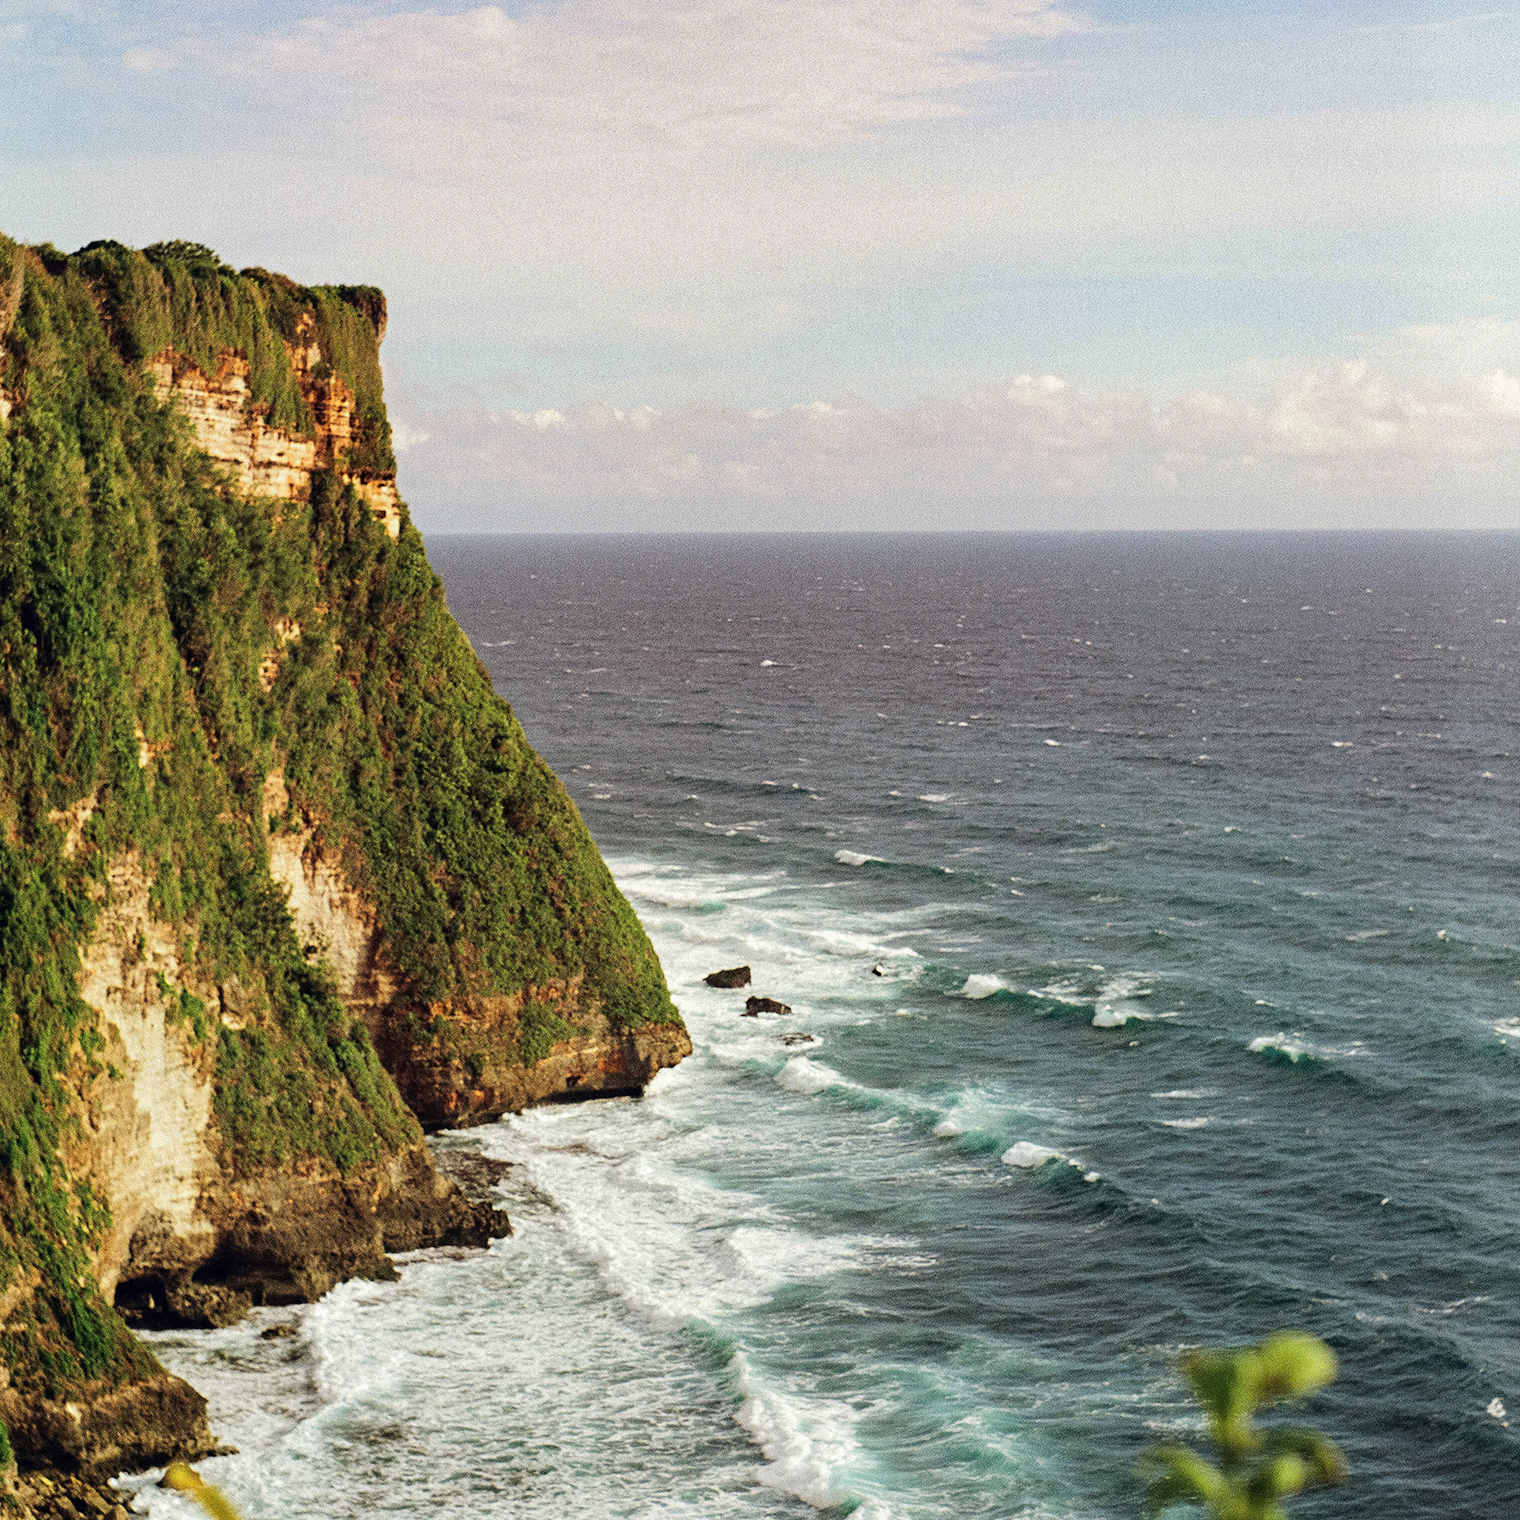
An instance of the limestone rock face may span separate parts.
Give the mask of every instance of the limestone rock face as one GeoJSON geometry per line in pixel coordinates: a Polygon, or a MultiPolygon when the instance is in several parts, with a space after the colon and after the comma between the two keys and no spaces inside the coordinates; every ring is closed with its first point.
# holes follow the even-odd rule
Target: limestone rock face
{"type": "Polygon", "coordinates": [[[173,933],[151,915],[148,880],[135,856],[114,866],[108,894],[81,959],[79,993],[95,1009],[104,1039],[95,1074],[81,1094],[81,1133],[71,1167],[112,1203],[112,1218],[95,1261],[98,1281],[133,1323],[155,1328],[232,1323],[253,1304],[311,1301],[349,1277],[383,1278],[392,1275],[385,1253],[437,1245],[479,1245],[508,1229],[506,1217],[475,1206],[435,1170],[425,1144],[345,1175],[315,1159],[250,1175],[234,1173],[213,1145],[214,1042],[175,1016],[163,985],[196,986],[210,1007],[223,998],[222,1022],[236,1026],[237,989],[198,984],[182,965],[173,933]]]}
{"type": "MultiPolygon", "coordinates": [[[[269,835],[271,875],[286,891],[299,938],[325,957],[336,974],[336,989],[346,1008],[363,1022],[405,1101],[426,1129],[466,1128],[539,1103],[638,1094],[661,1068],[679,1063],[693,1048],[683,1025],[651,1024],[629,1031],[614,1028],[585,990],[582,974],[505,996],[463,997],[417,1007],[408,1000],[403,984],[387,965],[375,909],[347,883],[339,865],[320,854],[310,829],[269,835]],[[532,1041],[523,1010],[549,1012],[557,1024],[548,1039],[532,1041]],[[544,1043],[548,1047],[536,1061],[523,1058],[544,1043]]],[[[288,800],[281,776],[272,773],[265,786],[265,816],[279,816],[288,800]]]]}
{"type": "Polygon", "coordinates": [[[537,1104],[640,1094],[662,1067],[673,1066],[692,1052],[691,1041],[683,1025],[651,1024],[631,1030],[616,1029],[596,1005],[584,1000],[580,977],[504,997],[466,997],[431,1006],[419,1030],[407,1021],[387,1021],[374,1031],[375,1042],[404,1099],[428,1129],[467,1128],[537,1104]],[[533,1037],[530,1008],[551,1008],[563,1025],[541,1059],[523,1062],[519,1053],[533,1037]]]}
{"type": "Polygon", "coordinates": [[[116,862],[109,875],[110,895],[81,958],[79,993],[96,1011],[106,1043],[100,1054],[105,1070],[91,1082],[84,1097],[82,1146],[74,1170],[87,1172],[111,1205],[112,1218],[96,1263],[103,1293],[110,1296],[124,1270],[151,1270],[167,1273],[189,1270],[213,1249],[215,1231],[201,1210],[202,1197],[216,1182],[221,1168],[210,1147],[214,1065],[212,1047],[194,1040],[187,1023],[174,1024],[159,980],[180,982],[179,948],[169,927],[154,920],[149,908],[149,884],[138,858],[116,862]]]}
{"type": "Polygon", "coordinates": [[[318,443],[265,425],[261,411],[249,408],[249,361],[229,351],[223,354],[216,375],[206,375],[194,361],[168,348],[149,363],[161,399],[173,396],[191,423],[199,446],[219,462],[231,467],[246,493],[297,500],[310,499],[312,473],[317,467],[318,443]]]}
{"type": "Polygon", "coordinates": [[[148,363],[160,397],[174,399],[192,425],[198,445],[211,457],[232,470],[242,490],[253,495],[296,501],[310,500],[313,474],[319,469],[341,468],[343,484],[351,484],[392,538],[398,537],[401,525],[400,501],[392,472],[347,468],[344,459],[353,440],[354,395],[338,376],[316,377],[321,354],[316,342],[288,344],[293,369],[315,423],[315,438],[303,438],[265,422],[266,406],[250,402],[249,361],[231,350],[222,351],[216,373],[210,376],[192,359],[167,347],[148,363]]]}

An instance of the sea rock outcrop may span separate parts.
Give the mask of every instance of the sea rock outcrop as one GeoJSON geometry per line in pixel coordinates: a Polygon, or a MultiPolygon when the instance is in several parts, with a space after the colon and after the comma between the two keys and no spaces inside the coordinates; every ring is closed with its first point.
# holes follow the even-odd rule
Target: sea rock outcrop
{"type": "Polygon", "coordinates": [[[707,985],[721,989],[735,989],[750,985],[752,980],[751,969],[748,965],[725,969],[709,973],[704,979],[707,985]]]}
{"type": "Polygon", "coordinates": [[[771,1013],[781,1015],[789,1015],[793,1011],[790,1006],[768,996],[749,996],[746,1001],[744,1013],[749,1016],[757,1016],[761,1013],[771,1013]]]}

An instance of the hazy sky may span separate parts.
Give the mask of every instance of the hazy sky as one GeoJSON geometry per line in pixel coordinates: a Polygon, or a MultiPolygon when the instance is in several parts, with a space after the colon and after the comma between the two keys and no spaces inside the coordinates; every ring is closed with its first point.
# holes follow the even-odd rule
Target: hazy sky
{"type": "Polygon", "coordinates": [[[385,357],[405,494],[423,528],[1520,525],[1520,12],[1435,0],[1323,0],[1318,5],[1169,0],[569,0],[495,6],[141,0],[0,0],[0,228],[27,241],[200,239],[236,265],[263,264],[305,280],[380,283],[392,303],[385,357]]]}

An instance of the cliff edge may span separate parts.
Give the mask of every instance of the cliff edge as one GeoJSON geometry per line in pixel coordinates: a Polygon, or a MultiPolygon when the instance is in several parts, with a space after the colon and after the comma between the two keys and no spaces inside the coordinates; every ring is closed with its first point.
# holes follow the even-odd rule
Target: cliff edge
{"type": "Polygon", "coordinates": [[[70,256],[0,240],[0,1412],[21,1463],[92,1474],[209,1450],[204,1400],[160,1369],[129,1326],[228,1324],[253,1304],[311,1300],[345,1277],[390,1275],[387,1250],[483,1242],[506,1222],[435,1170],[422,1129],[482,1122],[531,1103],[636,1091],[691,1049],[653,951],[563,787],[534,752],[453,620],[397,489],[378,360],[386,303],[371,287],[305,287],[257,268],[234,272],[199,244],[93,245],[70,256]]]}

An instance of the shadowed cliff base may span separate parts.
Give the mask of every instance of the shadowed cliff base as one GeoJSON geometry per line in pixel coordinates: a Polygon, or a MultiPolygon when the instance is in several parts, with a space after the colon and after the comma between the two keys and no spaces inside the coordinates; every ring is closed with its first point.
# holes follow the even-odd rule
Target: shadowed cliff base
{"type": "Polygon", "coordinates": [[[433,1166],[421,1129],[477,1123],[533,1102],[634,1090],[691,1050],[657,960],[563,787],[534,752],[453,620],[396,487],[378,363],[385,299],[369,287],[304,287],[262,270],[233,271],[199,244],[95,245],[69,256],[0,239],[0,1329],[0,1408],[22,1465],[102,1473],[208,1449],[203,1400],[160,1369],[126,1324],[226,1324],[253,1304],[310,1300],[345,1278],[392,1275],[387,1251],[482,1243],[508,1226],[485,1198],[467,1198],[433,1166]]]}

